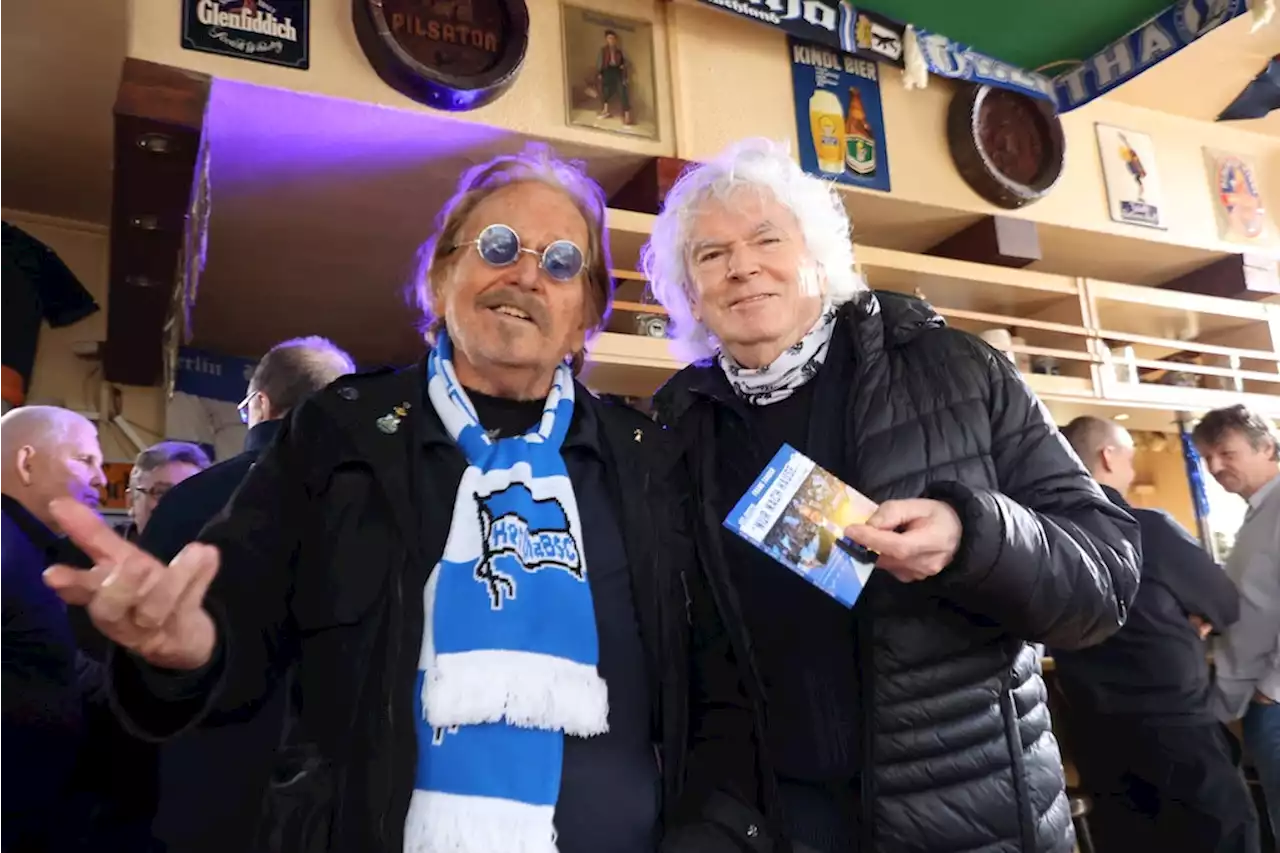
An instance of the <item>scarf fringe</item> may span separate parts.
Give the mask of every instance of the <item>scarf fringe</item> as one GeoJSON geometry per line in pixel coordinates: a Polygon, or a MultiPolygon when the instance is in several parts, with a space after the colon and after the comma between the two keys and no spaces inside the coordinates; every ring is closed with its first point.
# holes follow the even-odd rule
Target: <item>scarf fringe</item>
{"type": "Polygon", "coordinates": [[[428,723],[435,728],[505,721],[516,727],[563,731],[567,735],[586,737],[608,732],[608,692],[606,682],[599,676],[595,666],[543,654],[510,650],[474,650],[465,652],[437,655],[426,673],[422,690],[422,702],[428,723]]]}
{"type": "Polygon", "coordinates": [[[415,790],[412,795],[405,826],[405,853],[557,853],[556,834],[554,827],[554,805],[541,806],[494,798],[415,790]]]}

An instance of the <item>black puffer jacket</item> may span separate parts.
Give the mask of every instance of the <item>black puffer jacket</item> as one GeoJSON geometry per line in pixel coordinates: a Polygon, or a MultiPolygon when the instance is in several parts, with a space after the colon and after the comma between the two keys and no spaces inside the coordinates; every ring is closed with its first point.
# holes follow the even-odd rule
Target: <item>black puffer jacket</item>
{"type": "MultiPolygon", "coordinates": [[[[950,329],[926,303],[894,293],[865,294],[842,309],[828,357],[815,380],[810,456],[875,501],[925,496],[950,502],[963,520],[964,537],[954,562],[934,578],[908,585],[877,571],[857,604],[862,750],[859,831],[861,853],[957,851],[1067,853],[1074,849],[1060,755],[1051,731],[1038,650],[1031,642],[1071,649],[1100,641],[1119,628],[1139,585],[1138,527],[1099,492],[1008,360],[969,334],[950,329]]],[[[657,410],[684,446],[699,516],[696,535],[706,573],[692,584],[695,643],[692,739],[688,798],[704,797],[713,786],[753,798],[781,825],[769,758],[756,748],[770,700],[751,648],[753,625],[742,617],[736,585],[751,580],[726,565],[717,489],[718,454],[733,453],[734,443],[716,432],[726,413],[741,406],[717,366],[702,365],[684,370],[660,392],[657,410]]],[[[743,824],[739,843],[756,850],[759,833],[743,824]]]]}

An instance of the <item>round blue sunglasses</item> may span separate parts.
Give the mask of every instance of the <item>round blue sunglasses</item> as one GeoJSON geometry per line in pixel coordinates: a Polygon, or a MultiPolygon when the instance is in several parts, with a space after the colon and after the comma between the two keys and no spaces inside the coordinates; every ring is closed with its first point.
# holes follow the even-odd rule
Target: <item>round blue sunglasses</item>
{"type": "Polygon", "coordinates": [[[540,252],[522,246],[519,237],[511,227],[504,224],[493,224],[484,228],[476,239],[455,244],[450,251],[469,246],[475,246],[480,257],[488,265],[499,268],[509,266],[517,262],[521,254],[529,254],[538,258],[540,267],[553,279],[560,282],[568,282],[580,273],[584,265],[583,251],[570,240],[556,240],[540,252]]]}

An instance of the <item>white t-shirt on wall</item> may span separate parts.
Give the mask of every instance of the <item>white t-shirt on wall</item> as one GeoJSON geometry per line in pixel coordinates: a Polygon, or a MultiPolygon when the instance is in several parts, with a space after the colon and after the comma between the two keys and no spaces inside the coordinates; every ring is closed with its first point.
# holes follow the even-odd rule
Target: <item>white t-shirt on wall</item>
{"type": "Polygon", "coordinates": [[[242,423],[235,403],[176,392],[166,407],[166,438],[193,442],[214,447],[214,461],[222,461],[243,452],[247,427],[242,423]]]}

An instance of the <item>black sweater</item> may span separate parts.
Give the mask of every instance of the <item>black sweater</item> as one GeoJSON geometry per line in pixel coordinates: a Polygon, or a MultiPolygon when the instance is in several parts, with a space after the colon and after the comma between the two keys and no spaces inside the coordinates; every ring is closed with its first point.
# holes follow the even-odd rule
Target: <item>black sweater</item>
{"type": "MultiPolygon", "coordinates": [[[[789,836],[817,850],[846,850],[851,847],[857,810],[850,798],[859,774],[859,691],[855,613],[740,538],[725,535],[726,558],[741,601],[745,625],[754,637],[757,663],[763,683],[768,722],[766,738],[778,775],[789,836]]],[[[784,443],[806,454],[811,453],[811,413],[815,383],[809,382],[786,399],[765,406],[735,405],[717,411],[720,432],[739,453],[718,455],[719,485],[714,497],[718,517],[725,517],[784,443]]]]}

